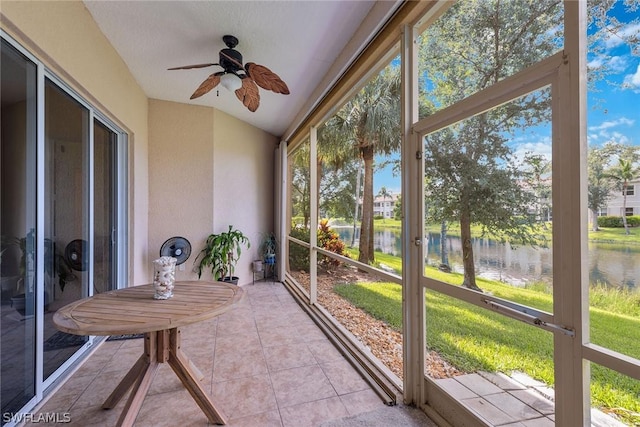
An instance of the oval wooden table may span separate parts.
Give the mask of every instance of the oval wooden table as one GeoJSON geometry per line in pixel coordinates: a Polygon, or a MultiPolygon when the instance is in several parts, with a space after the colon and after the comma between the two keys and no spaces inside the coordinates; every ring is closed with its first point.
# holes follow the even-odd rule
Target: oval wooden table
{"type": "Polygon", "coordinates": [[[154,289],[150,284],[111,291],[76,301],[58,310],[52,318],[57,329],[70,334],[107,336],[111,335],[144,333],[144,350],[141,356],[102,405],[105,410],[115,407],[128,390],[132,389],[118,422],[117,426],[132,426],[136,418],[160,363],[168,363],[212,424],[226,424],[225,418],[215,406],[196,378],[201,375],[180,348],[180,327],[209,319],[226,312],[244,296],[243,288],[222,282],[184,281],[175,283],[174,296],[166,300],[153,300],[154,289]]]}

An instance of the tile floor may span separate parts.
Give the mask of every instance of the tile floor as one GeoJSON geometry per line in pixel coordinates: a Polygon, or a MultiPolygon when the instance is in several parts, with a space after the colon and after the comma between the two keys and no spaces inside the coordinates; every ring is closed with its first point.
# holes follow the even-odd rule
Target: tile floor
{"type": "MultiPolygon", "coordinates": [[[[230,311],[217,318],[183,328],[182,348],[204,375],[203,383],[213,400],[227,417],[229,426],[316,426],[325,422],[387,407],[297,304],[282,284],[263,282],[243,287],[248,292],[242,302],[230,311]]],[[[38,413],[69,412],[72,426],[114,426],[124,404],[125,398],[112,410],[101,410],[101,404],[142,352],[142,339],[104,342],[52,396],[40,409],[38,413]]],[[[135,426],[207,426],[207,419],[170,369],[163,363],[157,374],[136,421],[135,426]]]]}

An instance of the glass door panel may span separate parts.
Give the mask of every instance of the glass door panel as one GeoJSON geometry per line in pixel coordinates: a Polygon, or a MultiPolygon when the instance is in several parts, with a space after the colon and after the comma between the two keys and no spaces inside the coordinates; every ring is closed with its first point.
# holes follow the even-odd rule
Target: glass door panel
{"type": "Polygon", "coordinates": [[[424,255],[425,265],[424,275],[448,284],[491,293],[497,297],[548,312],[553,312],[552,286],[551,153],[550,92],[548,88],[544,88],[424,136],[424,176],[425,194],[424,209],[426,217],[424,255]]]}
{"type": "Polygon", "coordinates": [[[633,378],[622,373],[595,363],[591,363],[590,393],[592,425],[619,425],[636,426],[640,425],[640,380],[633,378]]]}
{"type": "Polygon", "coordinates": [[[95,119],[94,124],[94,248],[93,293],[101,293],[116,288],[115,275],[115,251],[114,238],[116,234],[116,191],[115,184],[116,172],[117,134],[95,119]]]}
{"type": "Polygon", "coordinates": [[[548,386],[554,382],[553,334],[502,315],[432,290],[426,290],[426,326],[425,375],[446,392],[459,399],[460,403],[477,416],[492,425],[514,425],[553,426],[554,405],[554,390],[548,386]]]}
{"type": "Polygon", "coordinates": [[[1,384],[0,400],[3,414],[15,413],[35,396],[35,338],[37,319],[36,308],[35,243],[36,205],[36,138],[37,126],[36,65],[2,39],[0,66],[2,79],[0,120],[1,138],[0,169],[1,173],[0,200],[1,211],[0,218],[1,245],[0,249],[1,265],[0,327],[1,339],[0,348],[1,362],[0,380],[1,384]]]}
{"type": "Polygon", "coordinates": [[[590,19],[587,29],[588,47],[589,83],[587,97],[587,136],[588,148],[586,161],[588,182],[587,198],[581,212],[588,220],[588,266],[589,280],[588,345],[598,356],[604,354],[608,356],[591,363],[591,391],[592,421],[612,419],[628,425],[640,425],[640,327],[640,117],[637,106],[640,101],[640,58],[638,54],[638,38],[640,34],[640,16],[635,2],[614,2],[603,7],[600,2],[588,0],[590,19]],[[634,369],[627,368],[630,363],[634,363],[634,369]]]}
{"type": "Polygon", "coordinates": [[[554,311],[553,296],[551,181],[551,92],[549,87],[544,87],[423,136],[425,241],[423,246],[424,276],[432,280],[426,283],[426,311],[425,375],[450,392],[462,385],[470,396],[461,402],[481,418],[496,416],[490,423],[551,421],[546,417],[554,412],[553,394],[554,374],[553,351],[553,334],[533,326],[539,316],[550,323],[554,311]],[[544,411],[527,408],[519,419],[483,394],[483,386],[503,395],[503,401],[512,400],[525,408],[525,403],[510,390],[527,390],[544,411]]]}
{"type": "Polygon", "coordinates": [[[297,284],[306,290],[307,294],[310,294],[309,267],[310,251],[308,245],[310,241],[310,225],[311,207],[310,200],[311,194],[310,163],[310,142],[308,138],[288,156],[288,198],[289,202],[288,215],[289,237],[293,238],[305,243],[306,245],[290,240],[288,247],[287,272],[296,280],[297,284]]]}
{"type": "Polygon", "coordinates": [[[590,43],[587,55],[593,77],[588,95],[587,124],[589,130],[587,163],[588,185],[588,200],[583,212],[589,215],[589,240],[590,322],[591,342],[640,360],[640,336],[633,332],[640,330],[640,136],[640,117],[637,106],[640,101],[640,59],[637,53],[637,40],[640,35],[640,18],[636,9],[620,2],[610,8],[598,9],[596,2],[589,0],[595,20],[588,29],[588,36],[595,41],[590,43]]]}
{"type": "Polygon", "coordinates": [[[87,337],[76,336],[57,331],[51,320],[56,310],[69,303],[88,296],[89,273],[88,269],[89,189],[88,177],[89,165],[89,110],[47,79],[45,83],[45,183],[45,293],[49,299],[44,322],[44,379],[48,377],[87,341],[87,337]]]}

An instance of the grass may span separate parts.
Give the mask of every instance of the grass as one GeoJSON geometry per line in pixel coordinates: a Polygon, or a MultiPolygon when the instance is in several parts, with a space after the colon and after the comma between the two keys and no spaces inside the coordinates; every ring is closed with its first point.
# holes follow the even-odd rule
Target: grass
{"type": "MultiPolygon", "coordinates": [[[[554,383],[553,354],[553,335],[548,332],[433,291],[427,291],[425,301],[427,312],[427,346],[438,353],[457,368],[469,372],[480,370],[499,372],[521,371],[550,385],[554,383]]],[[[591,311],[591,329],[592,341],[609,348],[624,349],[624,353],[636,358],[640,357],[640,325],[638,297],[630,302],[624,302],[625,295],[621,293],[606,297],[603,288],[595,291],[597,301],[591,311]]],[[[640,382],[605,368],[592,364],[592,404],[612,410],[618,408],[619,415],[629,422],[640,423],[640,382]]],[[[355,305],[399,331],[402,329],[402,305],[401,286],[390,283],[361,283],[337,285],[335,291],[355,305]]],[[[481,287],[495,295],[523,304],[551,310],[553,304],[550,294],[529,289],[512,287],[501,283],[484,280],[481,287]]],[[[429,268],[428,274],[432,277],[456,275],[443,273],[435,269],[429,268]]]]}
{"type": "Polygon", "coordinates": [[[624,228],[605,228],[601,227],[598,231],[588,231],[588,237],[589,241],[595,243],[608,243],[623,244],[625,247],[629,245],[640,246],[640,227],[634,227],[629,229],[630,233],[629,235],[625,234],[624,228]]]}

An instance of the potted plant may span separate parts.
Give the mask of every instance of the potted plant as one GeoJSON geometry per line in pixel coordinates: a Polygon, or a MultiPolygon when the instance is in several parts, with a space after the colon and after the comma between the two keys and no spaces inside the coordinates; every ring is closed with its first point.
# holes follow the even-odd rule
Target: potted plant
{"type": "MultiPolygon", "coordinates": [[[[26,296],[24,292],[34,292],[30,289],[24,290],[24,284],[26,271],[27,259],[33,257],[35,241],[35,232],[33,229],[23,238],[2,236],[0,254],[0,258],[9,248],[14,247],[19,249],[20,253],[20,259],[18,265],[18,275],[15,281],[16,285],[15,295],[11,296],[11,304],[20,314],[25,315],[26,296]]],[[[72,271],[71,267],[63,255],[56,250],[55,243],[50,239],[45,239],[44,257],[45,265],[45,272],[50,279],[57,276],[60,289],[63,292],[67,282],[75,280],[75,276],[72,271]]],[[[50,295],[45,290],[45,309],[49,304],[50,295]]]]}
{"type": "Polygon", "coordinates": [[[241,254],[242,246],[250,247],[250,241],[241,231],[233,229],[233,226],[229,225],[228,231],[217,234],[212,234],[208,236],[205,245],[196,258],[194,262],[195,266],[195,270],[200,278],[204,269],[210,269],[214,279],[237,284],[239,278],[234,276],[235,266],[241,254]]]}
{"type": "Polygon", "coordinates": [[[278,246],[275,234],[271,232],[263,234],[262,241],[260,247],[260,251],[262,255],[265,264],[270,265],[275,263],[275,259],[278,246]]]}

